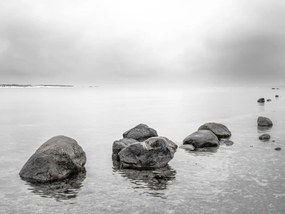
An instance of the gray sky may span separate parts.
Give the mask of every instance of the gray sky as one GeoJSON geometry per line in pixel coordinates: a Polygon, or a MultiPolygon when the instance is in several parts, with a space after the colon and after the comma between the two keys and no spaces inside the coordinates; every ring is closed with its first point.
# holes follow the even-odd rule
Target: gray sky
{"type": "Polygon", "coordinates": [[[94,84],[110,82],[120,83],[145,81],[162,82],[172,82],[192,84],[219,84],[284,83],[285,77],[285,21],[285,0],[279,0],[146,0],[142,1],[130,0],[18,0],[0,0],[0,67],[1,83],[61,83],[94,84]]]}

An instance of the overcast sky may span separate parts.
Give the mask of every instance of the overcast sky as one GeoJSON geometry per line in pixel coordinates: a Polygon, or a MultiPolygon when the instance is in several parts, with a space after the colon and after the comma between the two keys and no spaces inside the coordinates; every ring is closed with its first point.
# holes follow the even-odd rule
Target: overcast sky
{"type": "Polygon", "coordinates": [[[115,82],[119,83],[144,81],[163,82],[183,82],[188,84],[255,83],[284,83],[285,77],[285,0],[158,0],[10,0],[0,0],[0,67],[1,83],[52,83],[95,84],[109,82],[115,82]]]}

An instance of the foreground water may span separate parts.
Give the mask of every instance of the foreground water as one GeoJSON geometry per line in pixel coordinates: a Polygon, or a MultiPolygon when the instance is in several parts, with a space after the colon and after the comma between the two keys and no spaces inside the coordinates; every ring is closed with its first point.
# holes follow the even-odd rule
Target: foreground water
{"type": "Polygon", "coordinates": [[[242,88],[178,89],[172,90],[160,89],[150,90],[139,88],[125,89],[102,87],[95,88],[50,88],[0,89],[0,134],[1,138],[0,157],[0,213],[285,213],[285,148],[284,144],[285,134],[285,101],[282,88],[275,90],[268,88],[242,88]],[[173,160],[169,164],[169,177],[165,182],[147,178],[147,172],[130,170],[117,170],[112,167],[111,154],[113,141],[121,138],[123,132],[142,122],[156,129],[161,136],[166,136],[180,145],[185,137],[195,131],[201,124],[212,121],[220,122],[228,126],[232,133],[233,146],[221,146],[216,150],[204,152],[188,152],[182,149],[178,149],[173,160]],[[75,138],[87,153],[86,175],[67,184],[60,184],[53,186],[35,186],[21,180],[18,174],[22,166],[38,147],[50,137],[61,134],[75,138]],[[275,125],[269,130],[258,130],[256,124],[257,116],[269,116],[275,125]],[[270,133],[272,139],[268,142],[260,142],[257,137],[262,133],[270,133]],[[271,98],[272,102],[261,105],[255,101],[260,97],[271,98]],[[275,151],[274,147],[282,147],[282,151],[275,151]],[[280,94],[279,98],[275,99],[274,94],[280,94]]]}

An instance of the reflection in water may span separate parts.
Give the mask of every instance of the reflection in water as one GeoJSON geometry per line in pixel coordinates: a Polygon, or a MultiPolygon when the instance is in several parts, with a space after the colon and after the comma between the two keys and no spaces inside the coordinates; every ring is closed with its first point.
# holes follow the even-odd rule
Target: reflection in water
{"type": "Polygon", "coordinates": [[[114,165],[113,171],[116,172],[129,179],[131,183],[135,184],[134,189],[138,189],[147,188],[152,191],[147,193],[155,197],[159,197],[164,198],[164,193],[160,191],[165,190],[171,181],[175,180],[176,171],[171,168],[170,166],[166,166],[166,167],[153,170],[147,170],[125,169],[120,169],[115,166],[117,165],[114,165]]]}
{"type": "Polygon", "coordinates": [[[59,201],[68,200],[76,197],[79,191],[83,184],[82,183],[86,177],[86,172],[83,172],[69,179],[64,179],[66,180],[50,183],[45,184],[37,183],[33,183],[27,182],[28,185],[30,185],[29,191],[30,190],[35,194],[45,198],[53,198],[57,201],[59,201]]]}

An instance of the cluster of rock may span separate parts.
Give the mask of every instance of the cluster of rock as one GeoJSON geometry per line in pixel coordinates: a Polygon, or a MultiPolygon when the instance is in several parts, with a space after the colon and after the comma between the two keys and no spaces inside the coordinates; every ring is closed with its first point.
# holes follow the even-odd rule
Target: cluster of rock
{"type": "Polygon", "coordinates": [[[221,144],[231,145],[234,143],[228,139],[231,135],[231,133],[228,128],[224,125],[219,123],[215,123],[211,122],[213,123],[207,123],[199,127],[198,131],[195,132],[186,137],[183,141],[183,145],[182,148],[190,149],[194,150],[199,148],[212,147],[217,147],[221,144]]]}
{"type": "Polygon", "coordinates": [[[153,129],[144,124],[140,124],[122,134],[124,138],[113,142],[113,153],[112,157],[114,161],[117,161],[119,168],[145,169],[152,169],[165,167],[168,163],[174,156],[175,151],[176,153],[177,145],[173,142],[165,137],[158,136],[157,132],[153,129]]]}

